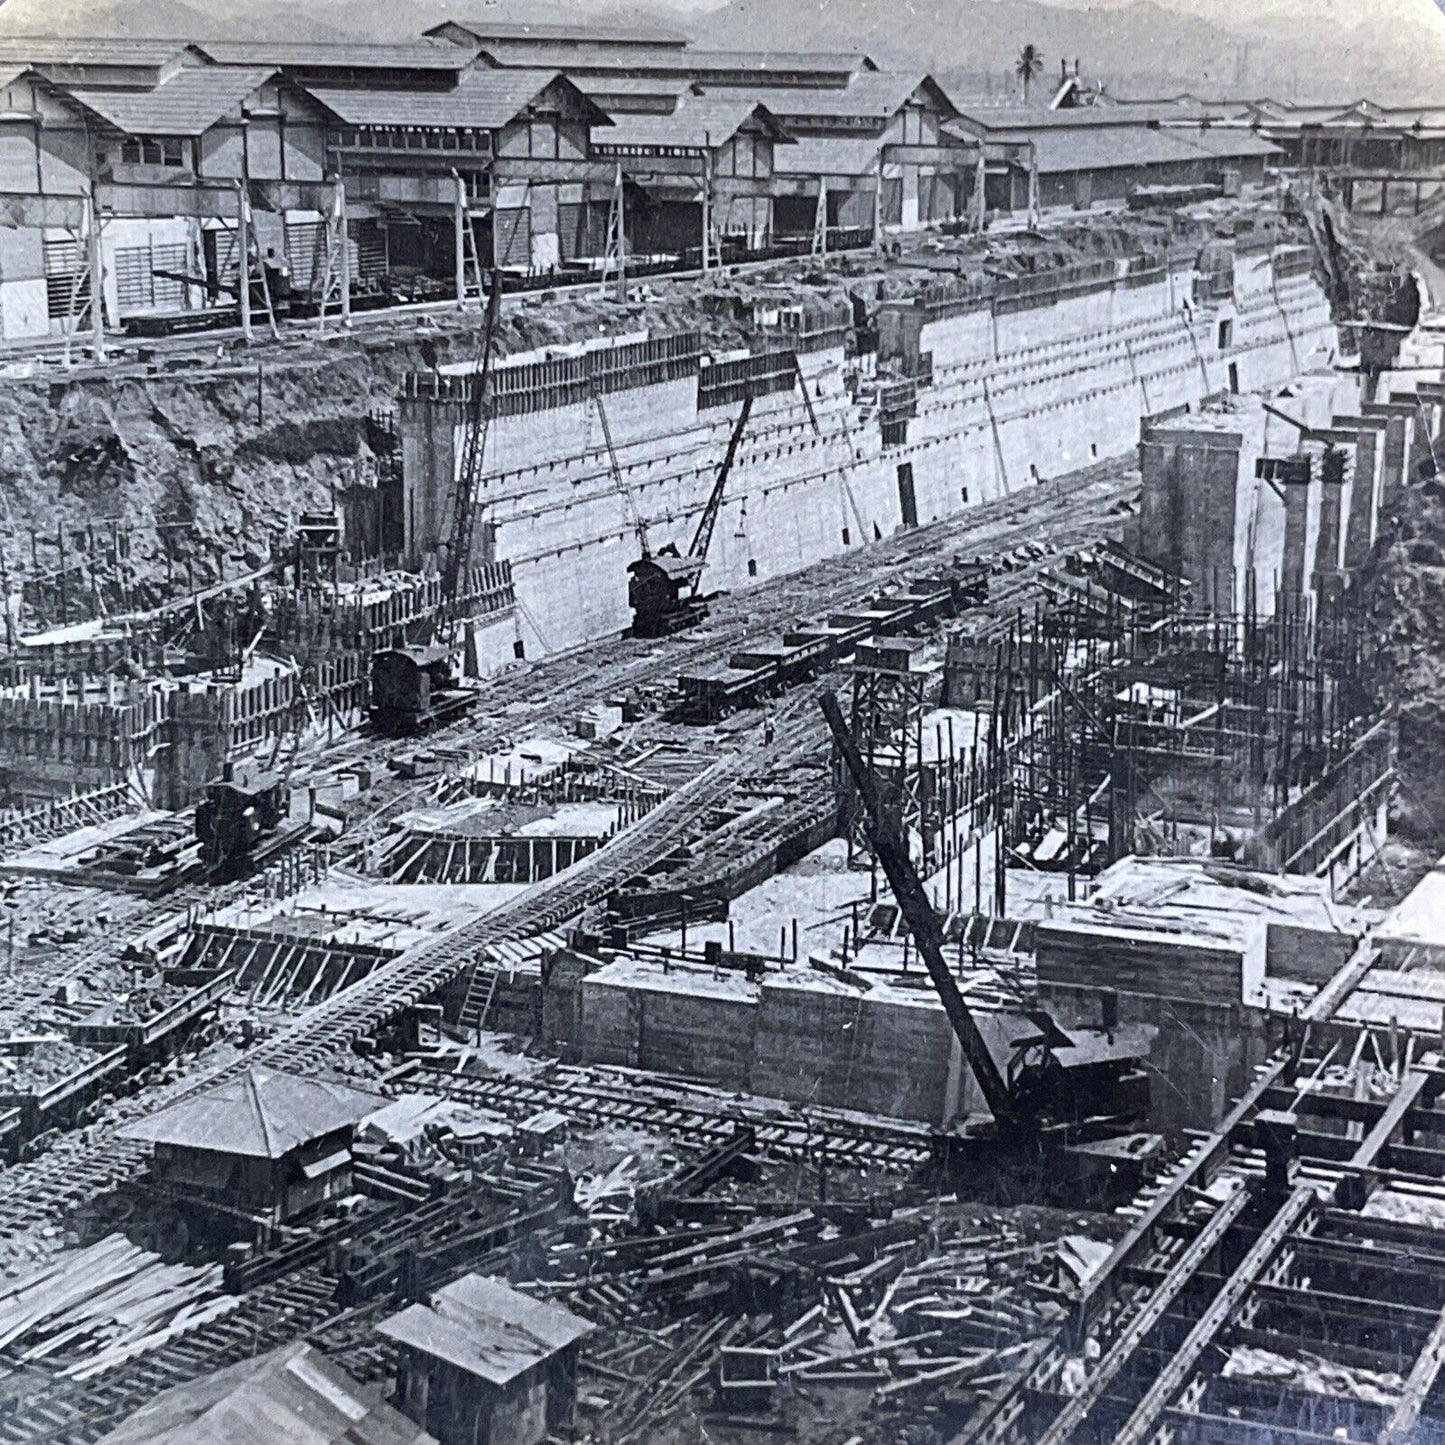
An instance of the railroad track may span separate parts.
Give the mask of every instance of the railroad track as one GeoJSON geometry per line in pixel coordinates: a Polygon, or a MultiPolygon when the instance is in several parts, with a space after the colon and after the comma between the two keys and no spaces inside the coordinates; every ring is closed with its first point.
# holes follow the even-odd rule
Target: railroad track
{"type": "MultiPolygon", "coordinates": [[[[822,727],[808,693],[799,693],[778,715],[772,748],[754,741],[719,759],[600,851],[566,873],[534,885],[511,903],[385,966],[312,1008],[235,1063],[178,1082],[152,1096],[156,1107],[212,1086],[253,1063],[309,1074],[432,993],[490,945],[523,939],[563,924],[650,868],[683,842],[708,811],[725,803],[741,779],[757,774],[770,757],[797,755],[821,743],[822,727]]],[[[908,567],[920,567],[966,543],[968,551],[1006,551],[1028,541],[1053,542],[1060,550],[1107,529],[1111,510],[1134,496],[1138,484],[1126,461],[1113,461],[1066,479],[885,540],[861,554],[834,559],[785,585],[729,602],[718,624],[673,646],[620,641],[623,657],[594,662],[560,658],[519,676],[501,678],[486,694],[485,705],[507,714],[494,721],[499,737],[556,714],[559,696],[574,708],[611,696],[637,682],[673,675],[689,661],[807,611],[855,603],[876,590],[882,578],[908,567]]],[[[61,1148],[30,1164],[0,1172],[0,1239],[13,1238],[52,1221],[135,1173],[145,1163],[145,1147],[117,1139],[113,1128],[101,1125],[83,1148],[61,1148]]],[[[982,618],[1011,609],[1028,594],[1027,573],[1018,572],[978,615],[982,618]]],[[[471,727],[470,745],[485,736],[474,722],[438,732],[436,740],[464,741],[460,728],[471,727]]],[[[157,922],[175,902],[169,899],[157,908],[157,922]]]]}
{"type": "Polygon", "coordinates": [[[438,1093],[519,1119],[544,1109],[554,1109],[588,1126],[621,1125],[675,1136],[704,1148],[726,1141],[739,1121],[754,1128],[757,1151],[787,1160],[826,1160],[833,1164],[910,1169],[926,1162],[933,1156],[933,1130],[920,1123],[859,1119],[824,1109],[791,1109],[771,1101],[706,1096],[702,1090],[686,1091],[622,1078],[603,1070],[558,1065],[539,1077],[527,1078],[468,1076],[426,1061],[415,1061],[402,1078],[418,1082],[428,1093],[438,1093]]]}
{"type": "Polygon", "coordinates": [[[88,1445],[165,1389],[209,1374],[321,1328],[335,1319],[339,1309],[333,1300],[336,1279],[319,1264],[298,1269],[285,1278],[246,1294],[233,1310],[151,1352],[81,1383],[54,1377],[25,1397],[13,1412],[0,1417],[0,1443],[14,1445],[88,1445]]]}

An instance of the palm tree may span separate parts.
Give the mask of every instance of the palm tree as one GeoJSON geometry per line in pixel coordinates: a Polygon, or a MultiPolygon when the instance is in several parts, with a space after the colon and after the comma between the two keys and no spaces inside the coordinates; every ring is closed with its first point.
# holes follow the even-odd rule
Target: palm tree
{"type": "Polygon", "coordinates": [[[1015,65],[1015,74],[1021,79],[1023,87],[1024,103],[1028,103],[1030,86],[1033,79],[1041,73],[1043,68],[1042,56],[1033,44],[1027,44],[1022,48],[1015,65]]]}

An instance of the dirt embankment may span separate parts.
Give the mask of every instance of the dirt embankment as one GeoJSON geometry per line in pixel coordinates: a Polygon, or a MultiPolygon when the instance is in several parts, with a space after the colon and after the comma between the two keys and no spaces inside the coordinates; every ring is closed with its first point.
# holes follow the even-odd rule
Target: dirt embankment
{"type": "Polygon", "coordinates": [[[1379,696],[1397,709],[1399,715],[1401,788],[1394,828],[1405,838],[1437,853],[1445,848],[1445,678],[1445,488],[1433,480],[1402,491],[1385,520],[1385,535],[1390,539],[1370,579],[1367,600],[1370,630],[1380,643],[1375,687],[1379,696]]]}
{"type": "MultiPolygon", "coordinates": [[[[130,538],[127,600],[132,607],[159,600],[169,572],[203,582],[260,562],[299,512],[329,506],[331,496],[372,478],[382,436],[368,417],[391,411],[404,373],[476,357],[481,316],[474,310],[466,316],[399,317],[325,341],[296,336],[247,348],[231,342],[201,343],[145,361],[133,350],[101,372],[86,368],[0,384],[0,550],[8,580],[51,572],[59,563],[58,527],[65,527],[72,566],[85,528],[94,528],[102,554],[114,523],[130,538]]],[[[851,318],[853,300],[933,292],[1090,259],[1121,256],[1204,240],[1214,225],[1166,212],[1082,222],[1041,235],[1018,234],[932,243],[898,259],[851,255],[820,264],[804,259],[729,278],[634,281],[627,305],[599,293],[542,293],[508,303],[496,348],[500,356],[598,336],[699,329],[715,349],[744,345],[758,304],[804,302],[851,318]]],[[[91,589],[83,573],[68,584],[73,605],[91,589]]]]}

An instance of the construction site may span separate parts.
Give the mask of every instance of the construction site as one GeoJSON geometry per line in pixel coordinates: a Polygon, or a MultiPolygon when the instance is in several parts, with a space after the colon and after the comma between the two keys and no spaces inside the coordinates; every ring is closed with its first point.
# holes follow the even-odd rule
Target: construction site
{"type": "MultiPolygon", "coordinates": [[[[115,313],[114,232],[103,246],[93,197],[50,332],[11,342],[0,325],[0,1445],[1387,1445],[1445,1440],[1445,181],[1301,163],[1282,130],[1239,138],[1219,121],[1228,177],[1202,182],[1162,140],[1119,200],[1088,215],[1036,146],[974,133],[879,140],[872,200],[819,181],[816,228],[726,244],[702,188],[701,244],[664,244],[681,224],[631,168],[683,153],[648,128],[716,112],[732,73],[661,42],[636,75],[701,77],[702,93],[645,116],[647,84],[608,79],[600,59],[527,93],[618,126],[600,171],[597,266],[519,267],[505,223],[537,250],[538,196],[492,206],[481,228],[477,187],[454,169],[456,292],[368,288],[347,269],[344,208],[315,302],[280,306],[240,181],[234,315],[182,268],[173,314],[148,308],[142,327],[115,313]]],[[[276,85],[294,117],[320,105],[355,149],[383,115],[341,59],[294,56],[276,85]]],[[[36,86],[123,123],[125,95],[91,60],[36,58],[36,86]]],[[[843,110],[781,90],[743,131],[772,146],[822,144],[798,118],[843,110]]],[[[436,38],[376,74],[459,70],[436,38]]],[[[735,171],[732,200],[814,206],[735,171]]],[[[928,114],[960,111],[930,80],[899,91],[928,114]]],[[[452,192],[439,189],[428,249],[450,239],[452,192]]],[[[873,92],[889,79],[870,62],[838,87],[873,92]]]]}

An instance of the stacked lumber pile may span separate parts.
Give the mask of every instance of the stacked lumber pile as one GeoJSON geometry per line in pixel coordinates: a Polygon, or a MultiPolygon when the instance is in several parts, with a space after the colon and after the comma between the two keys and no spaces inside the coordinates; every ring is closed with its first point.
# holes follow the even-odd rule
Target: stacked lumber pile
{"type": "Polygon", "coordinates": [[[45,1361],[61,1375],[79,1381],[92,1379],[238,1307],[241,1299],[223,1292],[221,1266],[170,1265],[116,1233],[86,1249],[65,1254],[31,1274],[9,1284],[0,1295],[0,1349],[18,1365],[45,1361]]]}
{"type": "Polygon", "coordinates": [[[676,1170],[670,1185],[645,1190],[647,1209],[626,1208],[637,1159],[629,1155],[591,1181],[585,1215],[538,1243],[530,1261],[535,1274],[520,1286],[591,1319],[603,1327],[583,1351],[579,1399],[595,1430],[615,1442],[639,1441],[674,1417],[712,1417],[717,1425],[793,1433],[812,1401],[825,1415],[847,1404],[851,1428],[883,1429],[928,1414],[943,1431],[1021,1365],[1029,1343],[1062,1321],[1105,1244],[1064,1230],[1080,1224],[1045,1211],[1002,1212],[937,1200],[916,1204],[916,1195],[837,1201],[768,1198],[738,1181],[757,1182],[748,1131],[739,1136],[676,1170]]]}

